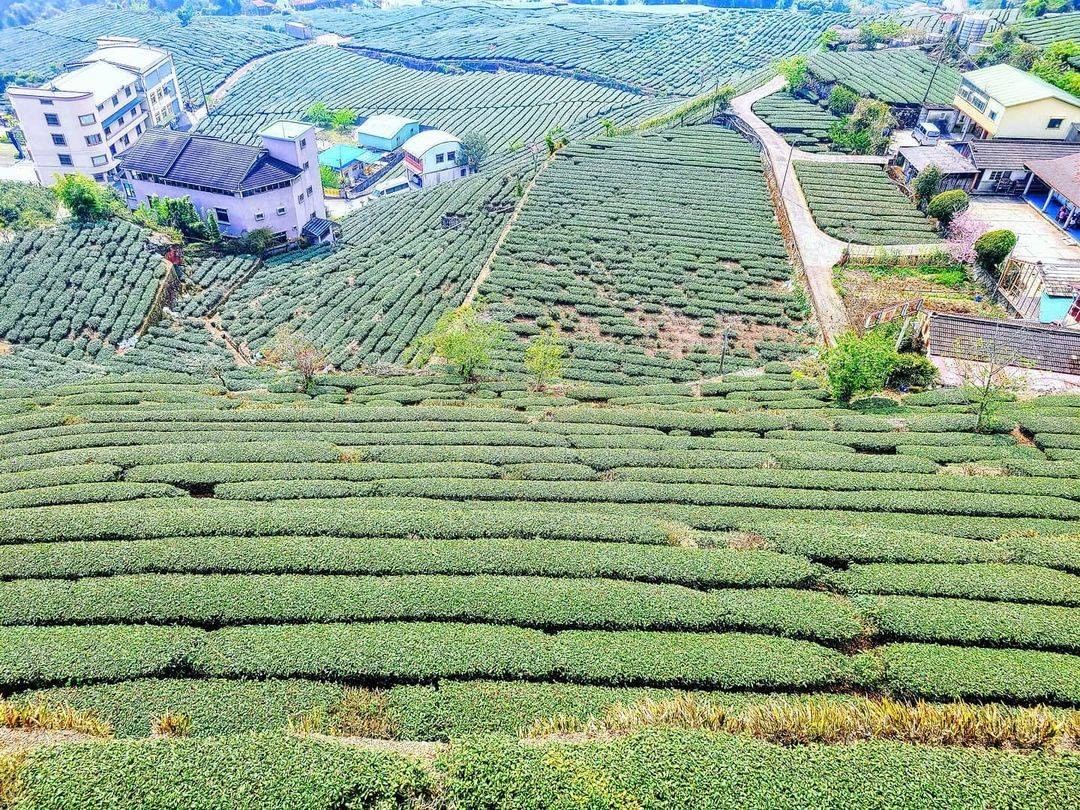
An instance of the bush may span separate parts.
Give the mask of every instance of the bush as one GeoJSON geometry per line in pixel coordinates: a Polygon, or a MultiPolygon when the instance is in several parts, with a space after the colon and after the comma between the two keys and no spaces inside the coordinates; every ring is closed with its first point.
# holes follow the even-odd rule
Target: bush
{"type": "Polygon", "coordinates": [[[1017,237],[1015,233],[1007,229],[991,230],[979,237],[975,243],[976,262],[983,271],[995,277],[998,275],[1001,264],[1013,250],[1017,242],[1017,237]]]}
{"type": "Polygon", "coordinates": [[[87,176],[79,174],[70,174],[62,177],[57,183],[54,189],[57,197],[70,212],[75,219],[83,221],[93,221],[109,219],[120,212],[123,206],[117,194],[109,187],[97,183],[87,176]]]}
{"type": "Polygon", "coordinates": [[[841,116],[848,115],[854,111],[859,99],[858,94],[842,85],[838,84],[833,87],[827,102],[829,110],[836,115],[841,116]]]}
{"type": "Polygon", "coordinates": [[[953,189],[933,195],[927,207],[927,214],[938,221],[942,229],[947,228],[953,217],[968,207],[969,203],[969,195],[961,189],[953,189]]]}
{"type": "Polygon", "coordinates": [[[920,206],[925,206],[938,192],[941,180],[941,172],[935,165],[931,164],[918,173],[913,182],[912,187],[916,199],[920,206]]]}
{"type": "Polygon", "coordinates": [[[849,402],[856,394],[877,392],[884,388],[899,359],[892,340],[883,330],[874,330],[861,337],[850,332],[840,336],[835,346],[825,352],[822,356],[830,389],[834,397],[841,402],[849,402]]]}
{"type": "Polygon", "coordinates": [[[938,378],[938,369],[925,355],[912,353],[902,353],[897,356],[896,362],[887,380],[887,387],[903,391],[928,387],[936,382],[938,378]]]}

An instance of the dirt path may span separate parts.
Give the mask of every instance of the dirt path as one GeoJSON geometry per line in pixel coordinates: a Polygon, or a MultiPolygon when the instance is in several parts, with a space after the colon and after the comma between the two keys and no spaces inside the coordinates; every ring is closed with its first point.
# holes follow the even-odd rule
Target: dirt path
{"type": "Polygon", "coordinates": [[[843,256],[845,243],[822,232],[815,223],[800,185],[794,176],[793,161],[805,159],[818,162],[883,164],[885,159],[874,156],[852,156],[822,153],[807,153],[794,148],[752,111],[752,105],[762,98],[784,89],[785,79],[777,77],[765,85],[731,101],[732,112],[752,129],[765,146],[765,154],[780,185],[779,191],[804,267],[810,297],[825,341],[829,345],[848,328],[848,318],[841,298],[833,286],[833,268],[843,256]]]}
{"type": "Polygon", "coordinates": [[[555,156],[551,155],[538,168],[533,177],[525,188],[518,203],[500,232],[476,279],[467,294],[463,302],[463,306],[472,305],[482,284],[490,275],[495,258],[500,250],[517,220],[538,180],[543,171],[554,161],[555,156]]]}
{"type": "Polygon", "coordinates": [[[226,346],[232,355],[237,365],[241,367],[247,367],[253,365],[252,361],[246,354],[235,342],[229,334],[222,328],[210,317],[203,319],[204,327],[211,335],[220,339],[226,346]]]}

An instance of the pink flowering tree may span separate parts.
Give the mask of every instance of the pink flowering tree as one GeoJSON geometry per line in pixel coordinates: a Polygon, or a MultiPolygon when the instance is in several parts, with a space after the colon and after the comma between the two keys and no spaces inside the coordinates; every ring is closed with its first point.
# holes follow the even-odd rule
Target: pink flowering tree
{"type": "Polygon", "coordinates": [[[949,224],[947,239],[947,250],[950,256],[956,261],[970,266],[976,259],[975,243],[980,236],[988,230],[988,226],[969,211],[963,211],[956,215],[949,224]]]}

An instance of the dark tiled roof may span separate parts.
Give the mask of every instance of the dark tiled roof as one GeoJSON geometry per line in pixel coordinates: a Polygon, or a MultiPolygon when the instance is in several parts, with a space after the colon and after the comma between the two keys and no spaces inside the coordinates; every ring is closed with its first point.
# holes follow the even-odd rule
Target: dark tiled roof
{"type": "Polygon", "coordinates": [[[973,163],[979,170],[1022,170],[1026,160],[1047,160],[1062,157],[1080,152],[1080,143],[1067,143],[1063,141],[1032,139],[999,139],[975,140],[967,143],[966,148],[973,163]]]}
{"type": "Polygon", "coordinates": [[[210,137],[159,129],[151,129],[146,132],[126,154],[122,161],[122,168],[151,174],[176,182],[207,187],[229,193],[262,187],[289,180],[301,174],[302,169],[271,157],[265,149],[230,142],[210,137]]]}
{"type": "Polygon", "coordinates": [[[334,223],[330,220],[323,218],[316,217],[308,221],[302,229],[302,234],[310,238],[320,239],[332,230],[334,223]]]}

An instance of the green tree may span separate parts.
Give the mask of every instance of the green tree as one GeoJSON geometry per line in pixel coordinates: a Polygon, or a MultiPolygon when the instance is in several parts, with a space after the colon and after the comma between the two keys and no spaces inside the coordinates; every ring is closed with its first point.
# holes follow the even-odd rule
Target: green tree
{"type": "Polygon", "coordinates": [[[561,126],[551,128],[545,136],[544,140],[548,155],[552,156],[560,149],[566,146],[570,142],[564,130],[561,126]]]}
{"type": "Polygon", "coordinates": [[[917,174],[912,184],[912,189],[919,207],[925,207],[938,192],[941,181],[941,172],[934,164],[930,164],[917,174]]]}
{"type": "Polygon", "coordinates": [[[806,88],[811,80],[806,56],[797,55],[782,59],[775,63],[775,68],[778,74],[784,77],[787,83],[788,93],[795,94],[806,88]]]}
{"type": "Polygon", "coordinates": [[[55,217],[58,205],[56,195],[52,189],[36,185],[14,181],[0,181],[0,228],[30,229],[52,221],[55,217]]]}
{"type": "Polygon", "coordinates": [[[853,113],[859,100],[859,96],[853,91],[842,85],[838,84],[833,87],[830,93],[828,100],[828,107],[830,111],[837,115],[847,115],[853,113]]]}
{"type": "Polygon", "coordinates": [[[871,48],[879,44],[885,43],[900,36],[905,28],[898,22],[894,20],[881,20],[868,22],[858,27],[859,43],[871,48]]]}
{"type": "Polygon", "coordinates": [[[470,305],[464,305],[441,316],[430,334],[422,339],[421,344],[431,350],[453,367],[464,380],[473,380],[481,372],[490,366],[493,352],[508,336],[505,326],[484,316],[470,305]]]}
{"type": "Polygon", "coordinates": [[[1080,95],[1080,71],[1073,65],[1080,64],[1080,40],[1073,39],[1056,42],[1047,47],[1032,65],[1031,72],[1048,82],[1074,95],[1080,95]]]}
{"type": "Polygon", "coordinates": [[[840,336],[835,345],[822,355],[827,380],[834,399],[848,403],[856,394],[872,393],[882,390],[900,360],[891,336],[884,329],[876,329],[861,337],[850,331],[840,336]]]}
{"type": "Polygon", "coordinates": [[[565,366],[565,346],[554,334],[547,332],[532,339],[527,346],[524,357],[524,365],[526,370],[534,379],[536,387],[542,390],[548,385],[561,377],[565,366]]]}
{"type": "Polygon", "coordinates": [[[927,215],[938,220],[942,228],[947,228],[953,217],[962,211],[967,209],[969,202],[968,194],[959,188],[941,192],[932,197],[927,207],[927,215]]]}
{"type": "Polygon", "coordinates": [[[327,365],[327,358],[324,352],[304,336],[292,331],[282,330],[277,333],[271,343],[264,351],[264,358],[271,364],[284,367],[296,373],[300,378],[299,390],[304,393],[312,393],[315,375],[324,370],[327,365]]]}
{"type": "Polygon", "coordinates": [[[1001,263],[1006,259],[1015,247],[1017,240],[1017,236],[1013,231],[1006,229],[990,230],[977,239],[974,246],[977,265],[985,272],[996,277],[999,272],[1001,263]]]}
{"type": "Polygon", "coordinates": [[[341,185],[341,178],[337,171],[328,166],[320,166],[320,174],[322,186],[327,189],[339,189],[341,185]]]}
{"type": "Polygon", "coordinates": [[[489,155],[489,142],[483,134],[475,131],[468,131],[462,137],[461,142],[462,146],[460,152],[459,159],[460,165],[467,166],[473,171],[477,170],[482,162],[489,155]]]}
{"type": "Polygon", "coordinates": [[[321,128],[331,128],[334,124],[334,114],[325,103],[317,102],[308,109],[304,116],[305,120],[310,122],[321,128]]]}
{"type": "Polygon", "coordinates": [[[86,221],[94,221],[107,219],[119,213],[123,207],[121,200],[111,188],[97,183],[87,176],[79,174],[70,174],[61,178],[54,187],[57,198],[71,213],[75,219],[86,221]]]}
{"type": "Polygon", "coordinates": [[[356,124],[357,114],[355,110],[348,108],[342,108],[334,111],[331,115],[331,124],[335,129],[342,130],[347,130],[356,124]]]}

